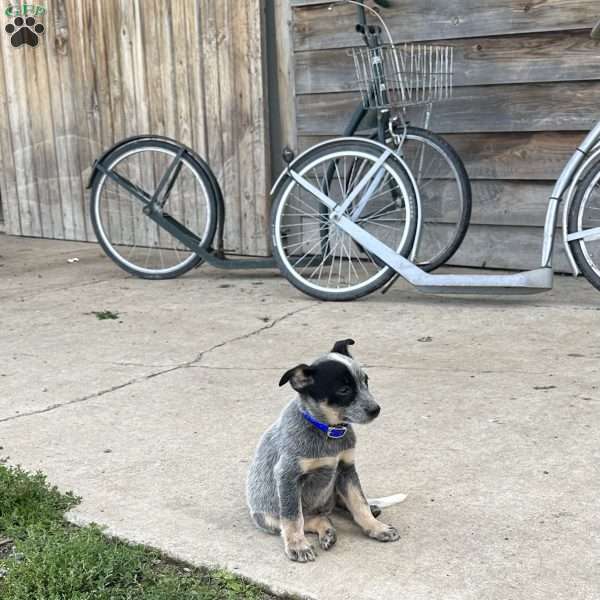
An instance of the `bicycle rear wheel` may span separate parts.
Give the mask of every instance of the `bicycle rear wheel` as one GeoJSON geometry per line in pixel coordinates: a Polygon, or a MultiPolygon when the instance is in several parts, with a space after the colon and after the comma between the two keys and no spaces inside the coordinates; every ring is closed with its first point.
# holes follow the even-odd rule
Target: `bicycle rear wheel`
{"type": "Polygon", "coordinates": [[[151,279],[165,279],[179,276],[199,264],[202,260],[197,254],[163,229],[143,211],[157,190],[162,214],[169,216],[185,227],[190,236],[194,237],[201,248],[209,248],[214,237],[217,223],[217,206],[210,180],[203,166],[187,152],[177,160],[181,148],[175,144],[159,140],[142,140],[118,147],[103,160],[104,167],[118,176],[119,182],[103,173],[95,177],[91,193],[91,219],[98,241],[108,256],[124,270],[139,277],[151,279]],[[146,201],[128,191],[124,183],[134,186],[146,201]]]}
{"type": "MultiPolygon", "coordinates": [[[[415,179],[421,199],[422,219],[420,239],[415,261],[423,270],[431,271],[450,260],[460,246],[467,232],[470,221],[472,202],[471,185],[463,162],[452,146],[440,136],[427,129],[409,126],[402,146],[396,149],[400,156],[405,160],[415,179]]],[[[402,137],[402,131],[397,132],[402,137]]]]}
{"type": "MultiPolygon", "coordinates": [[[[274,256],[282,272],[293,285],[305,293],[323,300],[353,300],[374,291],[386,283],[394,274],[391,269],[357,243],[335,223],[328,211],[320,201],[288,175],[280,186],[272,208],[272,228],[274,256]]],[[[416,201],[409,177],[401,164],[392,153],[376,173],[369,175],[369,171],[384,151],[383,147],[369,141],[357,138],[334,140],[315,146],[301,157],[293,166],[294,170],[312,183],[338,205],[342,204],[358,186],[365,185],[346,210],[346,215],[363,228],[398,253],[406,257],[413,245],[416,228],[416,201]]]]}

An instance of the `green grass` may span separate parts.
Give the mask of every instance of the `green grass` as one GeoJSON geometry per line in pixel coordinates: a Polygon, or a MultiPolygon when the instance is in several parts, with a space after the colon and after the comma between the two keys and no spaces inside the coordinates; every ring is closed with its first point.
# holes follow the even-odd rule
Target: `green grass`
{"type": "Polygon", "coordinates": [[[5,600],[250,600],[260,600],[274,597],[225,571],[205,572],[172,562],[156,551],[137,545],[129,545],[117,540],[107,538],[97,526],[78,528],[67,524],[63,519],[64,512],[77,504],[78,498],[70,494],[62,494],[48,483],[42,473],[30,474],[18,468],[11,468],[0,464],[0,543],[5,542],[0,548],[0,599],[5,600]]]}
{"type": "Polygon", "coordinates": [[[102,311],[94,311],[89,314],[94,314],[98,320],[116,320],[120,317],[119,313],[114,312],[109,310],[106,310],[102,311]]]}

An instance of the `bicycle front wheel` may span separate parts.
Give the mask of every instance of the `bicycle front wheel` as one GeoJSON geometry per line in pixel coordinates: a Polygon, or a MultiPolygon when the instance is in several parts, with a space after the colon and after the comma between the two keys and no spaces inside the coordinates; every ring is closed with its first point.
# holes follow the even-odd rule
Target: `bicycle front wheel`
{"type": "Polygon", "coordinates": [[[116,148],[103,162],[106,169],[117,176],[116,180],[105,174],[96,177],[91,191],[91,219],[98,241],[108,256],[126,272],[148,279],[165,279],[179,276],[201,263],[200,257],[152,220],[143,210],[158,190],[161,213],[180,223],[202,248],[210,248],[217,226],[217,206],[210,180],[202,165],[188,153],[177,159],[180,149],[175,143],[158,140],[142,140],[116,148]],[[133,187],[139,195],[130,192],[133,187]]]}
{"type": "Polygon", "coordinates": [[[440,136],[427,129],[409,126],[402,146],[396,149],[399,155],[405,160],[415,179],[421,199],[422,219],[421,233],[415,261],[423,270],[431,271],[442,265],[452,258],[464,239],[470,222],[472,202],[471,185],[464,165],[460,157],[451,145],[440,136]]]}
{"type": "MultiPolygon", "coordinates": [[[[393,276],[394,272],[355,241],[331,219],[329,209],[288,175],[281,185],[273,204],[272,215],[273,252],[281,271],[292,284],[305,293],[323,300],[351,300],[359,298],[381,287],[393,276]]],[[[368,140],[335,140],[316,146],[303,155],[293,168],[339,206],[358,188],[362,188],[345,210],[345,215],[396,252],[405,256],[411,251],[416,231],[416,199],[406,170],[392,153],[376,173],[369,174],[372,166],[380,157],[384,149],[368,140]]]]}
{"type": "Polygon", "coordinates": [[[600,290],[600,161],[590,168],[590,170],[578,186],[568,216],[568,235],[577,234],[577,238],[569,242],[575,260],[579,268],[588,281],[595,287],[600,290]]]}

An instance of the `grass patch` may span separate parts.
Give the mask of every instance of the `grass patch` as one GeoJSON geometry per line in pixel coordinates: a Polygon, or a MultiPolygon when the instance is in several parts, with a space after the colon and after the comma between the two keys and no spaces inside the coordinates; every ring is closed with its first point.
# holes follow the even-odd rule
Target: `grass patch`
{"type": "Polygon", "coordinates": [[[94,314],[98,320],[116,320],[120,317],[119,313],[108,310],[103,310],[105,311],[93,311],[89,314],[94,314]]]}
{"type": "Polygon", "coordinates": [[[0,464],[0,576],[0,599],[8,600],[261,600],[275,597],[227,572],[206,572],[173,562],[156,551],[137,545],[129,545],[117,540],[107,538],[97,526],[78,528],[70,525],[63,520],[64,512],[77,504],[78,498],[71,494],[63,494],[48,484],[44,475],[40,473],[32,474],[0,464]]]}

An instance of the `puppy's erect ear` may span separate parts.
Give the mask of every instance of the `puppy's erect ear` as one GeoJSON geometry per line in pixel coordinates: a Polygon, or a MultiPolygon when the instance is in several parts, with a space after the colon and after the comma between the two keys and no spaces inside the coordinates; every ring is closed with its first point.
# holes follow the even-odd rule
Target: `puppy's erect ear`
{"type": "Polygon", "coordinates": [[[348,348],[349,345],[354,345],[355,343],[353,339],[346,339],[335,342],[333,347],[332,352],[342,354],[351,357],[348,348]]]}
{"type": "Polygon", "coordinates": [[[280,387],[289,382],[294,389],[299,392],[303,391],[314,382],[313,369],[305,364],[300,364],[286,372],[281,378],[279,382],[280,387]]]}

